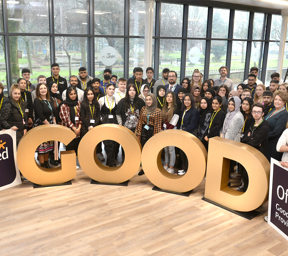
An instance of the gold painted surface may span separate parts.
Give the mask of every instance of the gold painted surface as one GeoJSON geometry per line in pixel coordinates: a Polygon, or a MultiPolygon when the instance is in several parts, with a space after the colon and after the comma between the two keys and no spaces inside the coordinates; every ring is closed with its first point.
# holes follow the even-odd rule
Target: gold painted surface
{"type": "Polygon", "coordinates": [[[139,140],[133,132],[126,128],[122,126],[113,124],[104,124],[94,128],[87,133],[82,139],[78,149],[78,159],[81,167],[86,174],[92,179],[102,183],[107,183],[118,184],[126,181],[133,177],[138,170],[140,165],[141,155],[141,145],[139,140]],[[105,140],[112,140],[117,142],[123,147],[125,154],[125,161],[121,166],[117,167],[109,167],[102,164],[99,160],[96,155],[96,148],[97,144],[105,140]]]}
{"type": "Polygon", "coordinates": [[[42,143],[46,141],[59,141],[67,145],[75,138],[75,133],[70,129],[66,127],[59,125],[41,125],[41,126],[34,128],[27,133],[21,140],[18,147],[17,154],[17,161],[19,169],[26,179],[36,184],[44,186],[47,185],[52,185],[61,184],[68,181],[72,179],[76,176],[76,155],[74,151],[61,152],[61,166],[56,168],[51,169],[47,169],[40,166],[36,163],[35,158],[35,152],[38,146],[42,143]]]}
{"type": "Polygon", "coordinates": [[[261,206],[267,199],[268,194],[269,178],[270,166],[269,162],[261,152],[254,148],[246,144],[218,137],[216,137],[209,140],[209,153],[207,167],[205,197],[206,198],[231,209],[243,212],[246,212],[254,210],[261,206]],[[247,171],[249,178],[249,185],[247,190],[245,193],[237,191],[228,187],[229,173],[229,164],[230,162],[229,159],[239,162],[247,171]]]}
{"type": "Polygon", "coordinates": [[[142,155],[142,167],[148,179],[156,186],[164,190],[180,193],[186,192],[192,190],[200,184],[205,174],[206,166],[207,152],[200,140],[190,133],[179,130],[167,130],[159,133],[150,138],[143,148],[142,155]],[[184,151],[188,159],[188,168],[187,173],[183,176],[172,175],[165,170],[161,162],[161,152],[163,148],[169,146],[177,147],[184,151]]]}

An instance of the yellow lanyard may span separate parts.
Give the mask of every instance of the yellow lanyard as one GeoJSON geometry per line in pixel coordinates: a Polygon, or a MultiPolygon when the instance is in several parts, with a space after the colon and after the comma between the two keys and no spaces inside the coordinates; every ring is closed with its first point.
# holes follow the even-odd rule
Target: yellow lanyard
{"type": "Polygon", "coordinates": [[[0,104],[0,110],[1,110],[4,98],[3,96],[0,104]]]}
{"type": "Polygon", "coordinates": [[[106,94],[107,103],[109,107],[110,113],[110,115],[113,108],[114,98],[114,96],[112,100],[112,104],[110,107],[110,103],[109,103],[107,95],[106,94]]]}
{"type": "Polygon", "coordinates": [[[165,84],[165,83],[163,79],[162,80],[164,86],[165,84]]]}
{"type": "Polygon", "coordinates": [[[181,126],[183,125],[185,115],[188,110],[190,110],[191,106],[190,108],[185,110],[182,117],[181,126]]]}
{"type": "Polygon", "coordinates": [[[136,81],[135,79],[135,83],[137,90],[138,94],[140,94],[140,90],[142,86],[142,80],[140,83],[140,89],[139,89],[136,81]]]}
{"type": "Polygon", "coordinates": [[[159,103],[161,106],[162,107],[163,107],[165,102],[165,97],[163,103],[163,105],[157,96],[157,99],[159,103]]]}
{"type": "Polygon", "coordinates": [[[150,90],[152,88],[153,80],[150,84],[150,90]]]}
{"type": "Polygon", "coordinates": [[[246,116],[242,130],[242,133],[244,133],[245,126],[246,124],[247,118],[246,116]]]}
{"type": "Polygon", "coordinates": [[[20,105],[19,104],[18,102],[17,104],[21,114],[22,118],[24,118],[24,115],[20,105]]]}
{"type": "Polygon", "coordinates": [[[286,102],[286,111],[288,111],[288,104],[286,102]]]}
{"type": "Polygon", "coordinates": [[[97,100],[99,100],[100,94],[97,96],[97,100]]]}
{"type": "Polygon", "coordinates": [[[77,106],[74,107],[75,111],[75,115],[77,116],[77,106]]]}
{"type": "Polygon", "coordinates": [[[23,102],[25,102],[27,97],[26,94],[25,90],[24,92],[25,96],[25,100],[21,97],[23,102]]]}
{"type": "Polygon", "coordinates": [[[29,88],[30,84],[29,82],[28,85],[28,91],[30,91],[30,86],[29,88]]]}
{"type": "MultiPolygon", "coordinates": [[[[57,85],[59,85],[59,76],[57,80],[57,85]]],[[[55,81],[53,75],[52,77],[53,83],[55,81]]]]}
{"type": "Polygon", "coordinates": [[[118,93],[121,99],[123,98],[123,96],[122,98],[119,92],[118,93]]]}
{"type": "Polygon", "coordinates": [[[214,110],[214,114],[213,112],[210,123],[209,128],[210,129],[214,120],[215,117],[221,109],[221,107],[216,113],[214,110]]]}
{"type": "Polygon", "coordinates": [[[95,104],[93,107],[93,112],[91,107],[89,103],[89,106],[92,118],[93,118],[95,110],[95,104]]]}
{"type": "Polygon", "coordinates": [[[86,80],[85,83],[83,81],[83,85],[85,91],[86,89],[86,80]]]}
{"type": "Polygon", "coordinates": [[[131,107],[132,114],[134,114],[135,106],[133,108],[131,104],[130,103],[130,109],[131,107]]]}

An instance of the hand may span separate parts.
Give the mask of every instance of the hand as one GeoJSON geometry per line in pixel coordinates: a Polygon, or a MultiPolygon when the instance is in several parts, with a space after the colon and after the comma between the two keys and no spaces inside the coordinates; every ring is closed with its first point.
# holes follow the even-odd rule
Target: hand
{"type": "Polygon", "coordinates": [[[288,162],[280,162],[280,164],[284,167],[288,168],[288,162]]]}
{"type": "Polygon", "coordinates": [[[208,137],[206,136],[204,137],[205,141],[209,141],[208,137]]]}
{"type": "Polygon", "coordinates": [[[33,126],[33,123],[32,118],[28,118],[28,126],[31,127],[33,126]]]}
{"type": "Polygon", "coordinates": [[[27,132],[27,131],[25,128],[23,132],[24,134],[24,136],[27,132]]]}
{"type": "Polygon", "coordinates": [[[47,125],[48,124],[50,123],[45,119],[43,122],[43,124],[47,125]]]}
{"type": "Polygon", "coordinates": [[[251,136],[251,132],[249,132],[248,135],[249,138],[251,136]]]}
{"type": "Polygon", "coordinates": [[[221,91],[221,93],[219,90],[218,94],[219,96],[224,97],[225,97],[225,93],[221,91]]]}
{"type": "Polygon", "coordinates": [[[137,137],[139,140],[140,142],[141,140],[141,136],[137,136],[137,137]]]}
{"type": "Polygon", "coordinates": [[[80,126],[78,129],[77,128],[75,132],[78,137],[80,134],[80,126]]]}
{"type": "Polygon", "coordinates": [[[53,124],[56,124],[56,119],[57,118],[53,117],[53,124]]]}
{"type": "Polygon", "coordinates": [[[224,138],[223,133],[221,133],[220,136],[222,138],[224,138]]]}
{"type": "Polygon", "coordinates": [[[93,129],[93,126],[89,126],[88,128],[88,132],[89,131],[93,129]]]}
{"type": "Polygon", "coordinates": [[[11,127],[12,130],[17,131],[19,129],[15,126],[11,127]]]}

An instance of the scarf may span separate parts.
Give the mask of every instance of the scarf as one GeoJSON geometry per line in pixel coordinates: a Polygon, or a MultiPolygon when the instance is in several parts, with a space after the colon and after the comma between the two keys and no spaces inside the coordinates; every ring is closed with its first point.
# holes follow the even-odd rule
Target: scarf
{"type": "Polygon", "coordinates": [[[196,85],[195,84],[192,88],[191,93],[193,96],[195,100],[195,105],[201,101],[201,97],[199,93],[199,96],[196,98],[194,95],[194,91],[197,89],[199,89],[200,92],[200,87],[196,85]]]}
{"type": "MultiPolygon", "coordinates": [[[[187,92],[185,91],[188,91],[184,88],[182,87],[178,89],[178,93],[176,96],[176,104],[179,110],[180,108],[180,111],[182,106],[182,102],[179,98],[178,95],[181,91],[182,93],[186,94],[187,92]]],[[[182,96],[184,97],[186,95],[182,96]]]]}
{"type": "Polygon", "coordinates": [[[51,82],[50,81],[48,85],[50,97],[56,98],[60,100],[61,102],[62,100],[62,95],[61,97],[60,93],[54,93],[51,91],[52,85],[56,82],[52,81],[51,82]]]}
{"type": "Polygon", "coordinates": [[[159,94],[160,89],[164,89],[165,92],[166,90],[164,85],[159,85],[156,90],[157,103],[157,107],[160,109],[162,109],[164,105],[165,99],[165,94],[164,97],[160,97],[159,94]],[[162,107],[161,105],[162,103],[162,107]]]}
{"type": "Polygon", "coordinates": [[[234,96],[232,97],[231,97],[228,103],[233,99],[235,104],[235,108],[233,112],[231,112],[228,108],[227,113],[224,121],[223,128],[223,135],[225,135],[230,126],[232,122],[233,117],[240,111],[241,101],[240,97],[234,96]]]}
{"type": "Polygon", "coordinates": [[[200,116],[199,123],[200,127],[203,127],[205,122],[206,116],[207,114],[211,112],[211,102],[207,97],[203,97],[201,100],[205,99],[203,100],[205,100],[207,104],[207,108],[206,109],[202,109],[200,104],[200,112],[199,110],[200,116]]]}
{"type": "Polygon", "coordinates": [[[154,94],[150,93],[146,96],[146,97],[150,96],[152,99],[152,104],[151,106],[147,106],[147,103],[146,106],[146,113],[149,115],[153,114],[156,110],[157,108],[156,96],[154,94]]]}
{"type": "MultiPolygon", "coordinates": [[[[69,106],[70,110],[70,118],[71,122],[75,125],[75,111],[74,107],[77,106],[78,102],[78,98],[77,91],[76,91],[76,95],[77,95],[75,100],[71,100],[68,92],[71,92],[71,88],[69,91],[69,87],[66,91],[66,100],[61,102],[59,106],[59,109],[63,103],[64,104],[65,104],[69,106]]],[[[76,90],[76,88],[74,89],[76,90]]]]}

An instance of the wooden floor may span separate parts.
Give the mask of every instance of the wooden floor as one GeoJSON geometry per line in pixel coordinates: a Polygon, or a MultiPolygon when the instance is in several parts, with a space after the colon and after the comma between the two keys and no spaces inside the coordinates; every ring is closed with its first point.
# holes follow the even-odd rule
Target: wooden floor
{"type": "Polygon", "coordinates": [[[130,256],[159,255],[163,256],[198,255],[208,256],[213,255],[254,255],[288,255],[288,242],[269,226],[263,219],[267,211],[267,203],[260,208],[261,215],[250,221],[219,208],[202,200],[204,192],[204,181],[187,197],[160,192],[151,190],[153,186],[145,176],[134,176],[130,181],[128,187],[99,185],[90,185],[90,179],[80,169],[72,185],[56,187],[33,189],[32,184],[28,182],[13,188],[0,192],[0,255],[15,255],[20,256],[29,255],[99,255],[114,256],[121,255],[130,256]]]}

